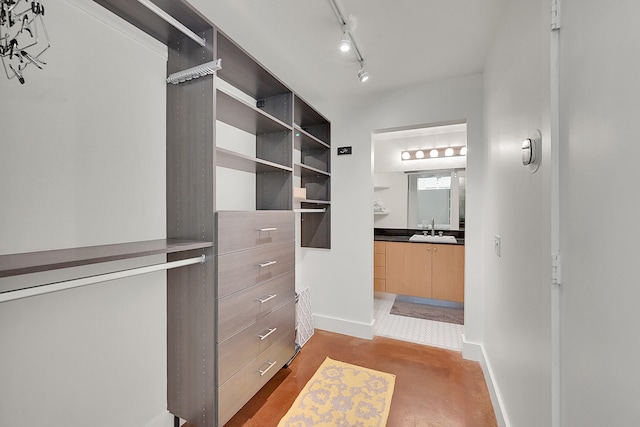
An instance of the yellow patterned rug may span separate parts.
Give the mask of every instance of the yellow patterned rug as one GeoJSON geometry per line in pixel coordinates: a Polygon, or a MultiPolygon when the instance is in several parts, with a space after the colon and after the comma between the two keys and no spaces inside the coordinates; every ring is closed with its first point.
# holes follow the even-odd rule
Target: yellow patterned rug
{"type": "Polygon", "coordinates": [[[373,427],[385,427],[388,418],[395,381],[395,375],[357,366],[342,362],[333,360],[327,357],[314,375],[305,386],[286,415],[281,420],[277,427],[342,426],[373,427]]]}

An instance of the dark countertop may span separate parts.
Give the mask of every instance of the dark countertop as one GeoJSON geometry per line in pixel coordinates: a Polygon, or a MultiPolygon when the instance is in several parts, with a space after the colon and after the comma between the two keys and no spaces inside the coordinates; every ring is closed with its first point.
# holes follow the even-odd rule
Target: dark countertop
{"type": "MultiPolygon", "coordinates": [[[[374,228],[374,240],[377,241],[402,242],[408,242],[410,237],[415,234],[423,234],[424,230],[412,229],[388,229],[374,228]]],[[[447,242],[440,242],[436,244],[451,244],[464,245],[465,240],[464,237],[464,230],[459,231],[443,230],[442,229],[443,235],[451,235],[456,237],[457,243],[447,242]]],[[[428,243],[426,242],[409,242],[411,243],[428,243]]],[[[436,229],[436,234],[439,232],[436,229]]]]}

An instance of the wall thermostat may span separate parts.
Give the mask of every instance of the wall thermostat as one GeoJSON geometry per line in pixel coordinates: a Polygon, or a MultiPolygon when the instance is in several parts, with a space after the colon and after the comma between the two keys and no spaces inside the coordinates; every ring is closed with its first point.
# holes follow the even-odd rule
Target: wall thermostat
{"type": "Polygon", "coordinates": [[[531,173],[535,173],[538,169],[540,164],[541,156],[541,135],[539,130],[537,130],[537,134],[532,137],[526,138],[522,141],[521,154],[522,164],[528,167],[531,173]]]}

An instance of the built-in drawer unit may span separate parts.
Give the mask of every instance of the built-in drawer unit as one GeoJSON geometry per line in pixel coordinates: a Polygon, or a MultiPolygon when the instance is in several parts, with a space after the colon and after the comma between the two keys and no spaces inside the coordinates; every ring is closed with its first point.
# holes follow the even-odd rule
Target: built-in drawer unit
{"type": "Polygon", "coordinates": [[[217,319],[217,382],[218,420],[221,427],[295,354],[295,219],[293,211],[255,211],[249,212],[223,211],[216,213],[217,237],[216,247],[217,319]]]}
{"type": "Polygon", "coordinates": [[[275,343],[246,366],[220,387],[218,393],[219,411],[218,413],[219,425],[222,426],[258,392],[278,371],[283,366],[288,362],[292,355],[293,348],[292,343],[295,339],[295,332],[292,330],[281,340],[275,343]]]}
{"type": "Polygon", "coordinates": [[[295,300],[290,300],[282,307],[270,313],[251,325],[218,345],[218,385],[224,384],[229,378],[273,344],[289,334],[295,327],[295,300]]]}
{"type": "Polygon", "coordinates": [[[295,240],[295,232],[294,215],[292,211],[222,211],[217,213],[217,253],[220,254],[282,242],[291,242],[295,240]]]}
{"type": "Polygon", "coordinates": [[[272,245],[262,246],[252,249],[218,255],[218,297],[222,298],[226,296],[271,279],[294,269],[295,265],[295,247],[293,242],[281,242],[272,245]]]}
{"type": "Polygon", "coordinates": [[[245,328],[284,303],[295,298],[295,291],[291,285],[294,281],[294,272],[290,271],[266,282],[235,293],[219,300],[218,305],[218,342],[221,342],[245,328]]]}

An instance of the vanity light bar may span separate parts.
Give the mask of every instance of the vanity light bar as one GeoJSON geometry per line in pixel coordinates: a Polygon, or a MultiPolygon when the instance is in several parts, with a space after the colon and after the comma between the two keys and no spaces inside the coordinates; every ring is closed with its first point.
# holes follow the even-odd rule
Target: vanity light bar
{"type": "Polygon", "coordinates": [[[453,157],[466,156],[466,152],[467,150],[466,146],[458,146],[456,147],[449,147],[426,149],[410,150],[406,150],[401,152],[401,160],[416,160],[433,158],[444,157],[453,157]]]}

